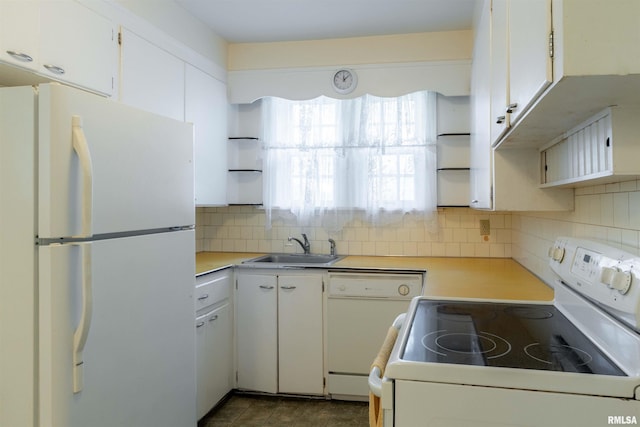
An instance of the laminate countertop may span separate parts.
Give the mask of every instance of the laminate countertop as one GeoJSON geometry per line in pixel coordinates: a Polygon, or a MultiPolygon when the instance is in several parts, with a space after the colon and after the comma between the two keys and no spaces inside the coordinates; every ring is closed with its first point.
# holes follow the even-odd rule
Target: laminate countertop
{"type": "MultiPolygon", "coordinates": [[[[328,267],[332,269],[378,270],[400,270],[427,271],[424,295],[435,297],[456,298],[478,298],[535,301],[551,301],[554,297],[553,289],[514,260],[503,258],[473,258],[378,256],[348,256],[328,267]]],[[[258,253],[201,252],[196,254],[196,275],[202,274],[239,264],[244,261],[264,254],[258,253]]]]}

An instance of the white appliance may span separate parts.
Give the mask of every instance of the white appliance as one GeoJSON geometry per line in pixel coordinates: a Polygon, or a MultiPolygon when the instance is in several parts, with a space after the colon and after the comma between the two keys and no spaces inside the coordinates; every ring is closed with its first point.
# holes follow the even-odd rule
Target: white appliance
{"type": "Polygon", "coordinates": [[[327,305],[328,391],[335,398],[354,400],[368,399],[368,377],[371,364],[376,355],[390,323],[401,313],[406,313],[412,298],[422,294],[424,277],[423,272],[404,273],[388,271],[371,271],[349,272],[334,270],[329,272],[329,288],[327,305]]]}
{"type": "Polygon", "coordinates": [[[195,366],[193,322],[194,254],[193,125],[146,113],[82,91],[56,84],[31,87],[0,88],[0,424],[4,427],[195,426],[195,366]]]}
{"type": "Polygon", "coordinates": [[[381,386],[384,425],[397,427],[423,425],[436,426],[599,426],[615,424],[638,424],[640,417],[640,257],[596,242],[560,237],[549,251],[551,269],[556,273],[555,300],[552,304],[524,302],[414,298],[390,356],[381,386]]]}

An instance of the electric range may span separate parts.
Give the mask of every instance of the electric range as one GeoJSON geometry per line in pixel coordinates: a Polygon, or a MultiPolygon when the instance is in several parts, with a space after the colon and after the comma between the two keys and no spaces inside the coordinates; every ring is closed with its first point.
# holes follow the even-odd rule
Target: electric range
{"type": "Polygon", "coordinates": [[[555,300],[550,303],[447,299],[414,298],[402,326],[385,371],[382,386],[382,402],[386,425],[403,426],[427,425],[432,426],[604,426],[617,423],[633,424],[640,421],[640,258],[624,251],[592,241],[559,237],[549,251],[550,267],[558,278],[554,284],[555,300]]]}

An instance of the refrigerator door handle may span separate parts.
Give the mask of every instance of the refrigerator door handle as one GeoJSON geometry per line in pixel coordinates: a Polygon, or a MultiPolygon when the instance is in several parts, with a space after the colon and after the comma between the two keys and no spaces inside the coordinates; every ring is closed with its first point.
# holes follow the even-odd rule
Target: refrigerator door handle
{"type": "Polygon", "coordinates": [[[83,352],[86,342],[91,324],[93,304],[92,293],[92,271],[91,242],[73,243],[80,246],[82,263],[81,261],[82,277],[81,283],[82,293],[82,307],[80,321],[73,335],[73,392],[78,393],[82,391],[83,387],[83,352]]]}
{"type": "Polygon", "coordinates": [[[93,190],[93,172],[91,156],[87,142],[82,126],[82,117],[73,114],[72,119],[72,143],[74,151],[77,153],[80,163],[82,171],[82,234],[74,237],[86,238],[92,237],[93,190]]]}

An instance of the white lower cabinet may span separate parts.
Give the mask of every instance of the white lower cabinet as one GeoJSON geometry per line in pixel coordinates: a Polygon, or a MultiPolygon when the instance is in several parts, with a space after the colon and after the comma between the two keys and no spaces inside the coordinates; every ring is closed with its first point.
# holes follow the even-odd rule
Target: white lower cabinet
{"type": "Polygon", "coordinates": [[[275,393],[308,394],[324,394],[323,341],[323,276],[319,274],[286,274],[272,273],[258,274],[239,271],[237,275],[237,326],[236,331],[237,353],[237,385],[239,389],[275,393]]]}
{"type": "Polygon", "coordinates": [[[233,388],[233,322],[231,297],[232,277],[232,269],[228,269],[197,277],[195,297],[196,305],[196,317],[195,321],[196,335],[197,403],[197,416],[199,420],[212,408],[233,388]]]}

